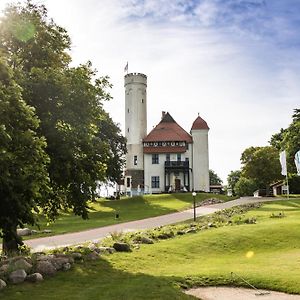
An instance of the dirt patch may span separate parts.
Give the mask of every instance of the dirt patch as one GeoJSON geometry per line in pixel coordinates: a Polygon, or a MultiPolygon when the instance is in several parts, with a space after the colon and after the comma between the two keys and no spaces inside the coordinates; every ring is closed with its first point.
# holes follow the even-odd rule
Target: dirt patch
{"type": "Polygon", "coordinates": [[[205,287],[201,288],[197,288],[191,289],[185,292],[187,294],[192,295],[200,299],[205,300],[300,300],[300,295],[293,295],[279,292],[262,290],[257,290],[241,288],[221,287],[205,287]]]}

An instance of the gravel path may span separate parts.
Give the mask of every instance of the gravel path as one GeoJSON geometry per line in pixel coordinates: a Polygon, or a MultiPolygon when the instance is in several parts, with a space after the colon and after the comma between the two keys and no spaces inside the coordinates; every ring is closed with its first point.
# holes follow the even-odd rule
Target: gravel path
{"type": "Polygon", "coordinates": [[[257,291],[250,289],[241,288],[225,287],[205,287],[201,288],[196,288],[186,291],[186,294],[192,295],[200,299],[205,300],[300,300],[300,295],[294,295],[272,291],[261,290],[257,291]]]}
{"type": "MultiPolygon", "coordinates": [[[[65,246],[83,243],[89,241],[99,240],[109,235],[113,232],[120,232],[133,231],[145,229],[149,229],[164,225],[167,225],[187,220],[193,218],[193,208],[185,211],[140,220],[117,224],[89,230],[78,232],[34,239],[25,241],[25,244],[31,247],[33,251],[40,251],[44,249],[48,249],[65,246]]],[[[227,202],[201,207],[197,207],[197,216],[206,215],[213,213],[220,210],[240,205],[259,202],[274,201],[274,198],[262,198],[245,197],[227,202]]],[[[276,200],[280,200],[277,197],[276,200]]]]}

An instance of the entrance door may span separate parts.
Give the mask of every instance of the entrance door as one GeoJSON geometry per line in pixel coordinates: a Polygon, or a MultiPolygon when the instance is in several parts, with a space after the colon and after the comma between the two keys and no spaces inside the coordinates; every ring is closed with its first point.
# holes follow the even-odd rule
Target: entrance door
{"type": "Polygon", "coordinates": [[[180,179],[175,179],[175,190],[178,191],[179,191],[181,186],[181,182],[180,179]]]}

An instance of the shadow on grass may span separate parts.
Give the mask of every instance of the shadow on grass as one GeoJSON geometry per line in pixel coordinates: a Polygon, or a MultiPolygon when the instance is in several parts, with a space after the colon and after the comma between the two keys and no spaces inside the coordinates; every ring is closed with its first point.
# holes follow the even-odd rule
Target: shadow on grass
{"type": "Polygon", "coordinates": [[[119,300],[152,299],[183,299],[197,299],[193,297],[186,295],[177,287],[172,283],[171,279],[164,277],[157,277],[139,273],[133,274],[113,268],[111,264],[104,259],[93,262],[76,264],[73,270],[68,272],[61,272],[52,278],[47,278],[44,282],[37,284],[26,283],[16,286],[10,286],[0,294],[6,300],[28,299],[33,300],[50,300],[54,299],[73,300],[94,300],[99,299],[103,300],[110,299],[119,300]]]}

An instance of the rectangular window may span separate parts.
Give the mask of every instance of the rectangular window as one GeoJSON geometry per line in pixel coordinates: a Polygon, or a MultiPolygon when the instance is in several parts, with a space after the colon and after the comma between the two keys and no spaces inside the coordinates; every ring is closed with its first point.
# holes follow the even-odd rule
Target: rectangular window
{"type": "Polygon", "coordinates": [[[128,189],[131,185],[131,178],[129,177],[127,177],[126,182],[127,180],[126,185],[128,189]]]}
{"type": "Polygon", "coordinates": [[[137,165],[137,155],[135,155],[134,158],[134,165],[137,165]]]}
{"type": "Polygon", "coordinates": [[[181,161],[181,153],[178,153],[177,156],[177,161],[181,161]]]}
{"type": "Polygon", "coordinates": [[[159,176],[152,176],[151,179],[151,187],[154,188],[159,188],[160,183],[159,182],[159,176]]]}
{"type": "Polygon", "coordinates": [[[166,161],[170,161],[170,154],[168,154],[170,153],[166,154],[166,161]]]}
{"type": "Polygon", "coordinates": [[[152,164],[159,164],[159,154],[152,154],[152,164]]]}

